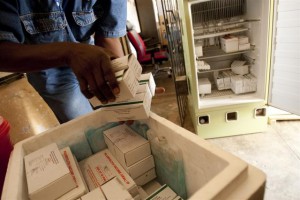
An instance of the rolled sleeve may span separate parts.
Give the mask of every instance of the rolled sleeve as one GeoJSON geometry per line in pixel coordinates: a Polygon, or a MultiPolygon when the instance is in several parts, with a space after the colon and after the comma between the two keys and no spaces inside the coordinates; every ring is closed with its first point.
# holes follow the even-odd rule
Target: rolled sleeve
{"type": "Polygon", "coordinates": [[[101,1],[101,4],[99,0],[94,8],[94,12],[98,18],[95,24],[95,32],[100,35],[104,37],[108,37],[112,38],[121,37],[125,35],[126,34],[126,30],[127,8],[127,1],[123,0],[109,0],[101,1]]]}
{"type": "Polygon", "coordinates": [[[24,35],[21,23],[18,12],[18,9],[17,2],[13,0],[6,1],[4,0],[0,0],[0,41],[8,41],[16,43],[23,43],[24,41],[24,35]]]}

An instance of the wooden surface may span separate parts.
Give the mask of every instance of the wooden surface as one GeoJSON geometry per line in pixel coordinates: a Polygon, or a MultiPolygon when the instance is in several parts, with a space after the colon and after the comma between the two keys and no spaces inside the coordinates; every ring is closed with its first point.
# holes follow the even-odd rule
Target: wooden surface
{"type": "Polygon", "coordinates": [[[22,78],[9,83],[0,85],[0,115],[4,117],[9,123],[11,127],[10,131],[10,135],[12,143],[14,144],[18,142],[31,136],[36,135],[48,129],[59,125],[59,123],[52,111],[40,96],[35,90],[28,82],[26,78],[22,78]]]}

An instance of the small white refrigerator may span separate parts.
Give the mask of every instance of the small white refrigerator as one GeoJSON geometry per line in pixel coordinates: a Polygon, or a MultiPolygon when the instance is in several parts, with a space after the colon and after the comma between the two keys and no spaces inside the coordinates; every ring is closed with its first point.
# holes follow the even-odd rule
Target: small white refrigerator
{"type": "MultiPolygon", "coordinates": [[[[162,0],[165,12],[166,29],[169,36],[171,59],[174,51],[172,43],[179,43],[171,37],[176,30],[181,36],[182,53],[184,58],[186,88],[188,89],[186,107],[188,108],[196,133],[202,138],[212,138],[259,132],[263,131],[267,128],[268,106],[272,106],[288,112],[300,115],[300,0],[294,0],[176,0],[166,1],[162,0]]],[[[179,76],[182,81],[183,74],[178,75],[175,68],[173,72],[175,84],[179,76]]],[[[181,112],[185,112],[185,108],[180,108],[181,112]]]]}

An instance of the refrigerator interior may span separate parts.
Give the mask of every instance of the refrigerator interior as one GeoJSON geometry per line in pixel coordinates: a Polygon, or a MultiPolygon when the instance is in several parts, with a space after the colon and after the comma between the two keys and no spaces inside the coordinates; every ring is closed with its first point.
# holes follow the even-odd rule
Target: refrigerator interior
{"type": "Polygon", "coordinates": [[[198,80],[197,88],[198,96],[198,106],[200,109],[213,107],[266,101],[266,89],[268,85],[268,34],[269,26],[268,22],[269,16],[269,0],[222,0],[202,1],[197,1],[192,1],[189,5],[189,15],[193,29],[193,39],[194,43],[192,46],[195,59],[193,63],[196,76],[195,79],[198,80]],[[232,64],[237,67],[233,73],[232,64]]]}

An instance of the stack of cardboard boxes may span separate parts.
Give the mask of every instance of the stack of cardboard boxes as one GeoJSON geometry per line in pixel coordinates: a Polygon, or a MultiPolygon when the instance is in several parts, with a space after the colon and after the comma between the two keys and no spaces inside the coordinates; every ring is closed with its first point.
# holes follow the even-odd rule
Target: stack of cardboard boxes
{"type": "Polygon", "coordinates": [[[112,61],[112,67],[116,77],[119,84],[120,92],[116,97],[116,100],[107,104],[103,104],[95,97],[89,100],[91,104],[95,109],[100,108],[108,115],[113,116],[115,121],[121,121],[141,119],[145,119],[149,117],[151,102],[152,97],[155,95],[155,87],[156,87],[152,73],[142,74],[142,68],[134,55],[130,54],[112,61]]]}

